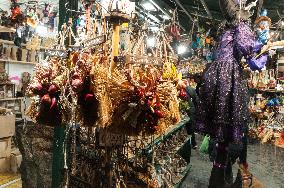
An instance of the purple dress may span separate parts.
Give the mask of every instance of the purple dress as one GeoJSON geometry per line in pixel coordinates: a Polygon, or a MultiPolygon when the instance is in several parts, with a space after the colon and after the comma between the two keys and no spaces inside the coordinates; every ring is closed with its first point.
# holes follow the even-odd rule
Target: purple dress
{"type": "Polygon", "coordinates": [[[219,46],[216,53],[217,55],[216,59],[210,66],[204,75],[204,80],[202,85],[200,88],[200,99],[198,107],[196,127],[198,131],[206,134],[210,134],[213,137],[218,139],[218,141],[233,142],[240,142],[243,136],[243,128],[246,124],[248,116],[247,99],[247,83],[243,78],[242,67],[239,62],[243,56],[248,57],[253,50],[255,42],[255,38],[253,33],[249,26],[245,22],[240,22],[237,26],[233,26],[229,29],[225,30],[221,36],[219,46]]]}

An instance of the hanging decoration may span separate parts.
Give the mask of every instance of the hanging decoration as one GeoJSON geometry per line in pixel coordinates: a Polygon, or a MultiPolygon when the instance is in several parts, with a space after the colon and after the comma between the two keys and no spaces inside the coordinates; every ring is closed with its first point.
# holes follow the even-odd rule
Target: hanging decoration
{"type": "Polygon", "coordinates": [[[169,26],[169,31],[174,38],[178,41],[180,40],[181,36],[180,31],[181,33],[181,29],[179,25],[178,16],[177,8],[176,8],[173,13],[173,18],[172,16],[171,24],[169,26]]]}
{"type": "Polygon", "coordinates": [[[147,48],[147,38],[143,32],[138,35],[136,40],[130,45],[130,49],[125,52],[132,55],[124,59],[130,59],[130,61],[125,61],[121,68],[115,69],[109,78],[107,69],[97,66],[93,68],[93,74],[97,84],[102,84],[103,86],[98,86],[94,89],[102,88],[97,92],[99,101],[107,101],[105,107],[101,109],[101,116],[109,120],[103,123],[110,125],[112,131],[118,129],[120,133],[126,131],[126,134],[131,134],[135,135],[140,133],[147,134],[162,134],[170,125],[174,124],[180,120],[178,109],[177,91],[174,84],[170,83],[177,78],[175,68],[172,72],[174,52],[166,42],[165,32],[161,32],[156,39],[156,49],[147,48]],[[171,65],[170,69],[160,69],[163,64],[171,65]],[[101,79],[97,77],[101,74],[105,75],[101,77],[108,79],[101,79]],[[168,54],[172,55],[170,58],[168,54]],[[105,89],[109,87],[109,90],[105,89]]]}

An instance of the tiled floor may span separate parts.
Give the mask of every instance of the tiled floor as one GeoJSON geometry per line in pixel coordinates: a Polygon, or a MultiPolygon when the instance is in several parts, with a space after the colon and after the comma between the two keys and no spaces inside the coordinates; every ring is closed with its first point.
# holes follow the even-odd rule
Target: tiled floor
{"type": "MultiPolygon", "coordinates": [[[[248,148],[248,158],[250,170],[263,184],[265,188],[284,188],[284,149],[276,147],[272,145],[265,145],[258,143],[250,144],[248,148]]],[[[182,185],[182,188],[204,188],[208,187],[208,182],[212,165],[208,159],[208,156],[199,153],[198,150],[192,150],[192,159],[191,157],[192,168],[185,181],[182,185]]],[[[235,165],[234,175],[236,175],[237,170],[237,166],[235,165]]]]}
{"type": "Polygon", "coordinates": [[[19,188],[23,187],[21,185],[20,176],[19,174],[7,173],[0,173],[0,187],[3,188],[1,187],[5,188],[3,187],[8,188],[19,188]],[[10,182],[15,181],[13,180],[18,180],[14,183],[10,184],[6,186],[2,186],[10,182]]]}
{"type": "Polygon", "coordinates": [[[19,181],[18,181],[7,186],[4,188],[22,188],[22,183],[20,179],[19,181]]]}

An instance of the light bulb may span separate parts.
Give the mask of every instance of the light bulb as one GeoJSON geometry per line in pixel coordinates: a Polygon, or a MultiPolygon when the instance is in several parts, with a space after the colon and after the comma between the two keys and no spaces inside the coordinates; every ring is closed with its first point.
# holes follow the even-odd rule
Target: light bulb
{"type": "Polygon", "coordinates": [[[178,54],[183,54],[187,51],[187,47],[183,44],[182,44],[178,46],[177,50],[178,54]]]}
{"type": "Polygon", "coordinates": [[[47,35],[48,29],[48,28],[43,25],[38,25],[36,28],[36,33],[40,35],[41,36],[45,35],[46,33],[47,35]]]}
{"type": "Polygon", "coordinates": [[[150,47],[155,47],[155,45],[156,41],[154,37],[151,37],[147,38],[147,46],[150,47]]]}

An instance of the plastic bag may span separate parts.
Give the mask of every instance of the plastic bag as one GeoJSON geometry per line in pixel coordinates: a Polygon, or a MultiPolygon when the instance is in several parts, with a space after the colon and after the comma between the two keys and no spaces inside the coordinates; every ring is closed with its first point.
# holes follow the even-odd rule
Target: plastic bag
{"type": "Polygon", "coordinates": [[[199,150],[201,153],[208,154],[208,150],[209,146],[210,136],[208,135],[207,134],[204,138],[200,147],[199,150]]]}

